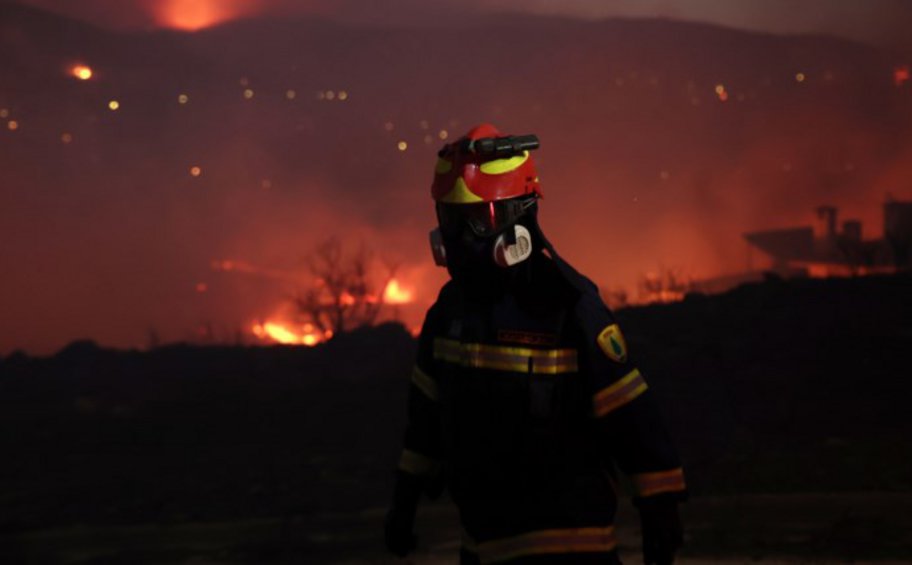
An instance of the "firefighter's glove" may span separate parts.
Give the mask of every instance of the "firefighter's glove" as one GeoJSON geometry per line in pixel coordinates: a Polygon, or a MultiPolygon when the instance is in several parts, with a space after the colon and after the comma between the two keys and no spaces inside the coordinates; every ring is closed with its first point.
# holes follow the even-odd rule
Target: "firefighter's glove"
{"type": "Polygon", "coordinates": [[[669,565],[673,564],[676,551],[683,545],[683,528],[678,511],[678,500],[673,497],[659,495],[635,500],[635,504],[640,510],[644,561],[646,565],[669,565]]]}
{"type": "Polygon", "coordinates": [[[423,481],[419,478],[399,470],[397,473],[392,506],[387,514],[385,522],[385,541],[387,549],[396,556],[404,557],[417,547],[417,539],[413,532],[418,501],[424,488],[423,481]]]}

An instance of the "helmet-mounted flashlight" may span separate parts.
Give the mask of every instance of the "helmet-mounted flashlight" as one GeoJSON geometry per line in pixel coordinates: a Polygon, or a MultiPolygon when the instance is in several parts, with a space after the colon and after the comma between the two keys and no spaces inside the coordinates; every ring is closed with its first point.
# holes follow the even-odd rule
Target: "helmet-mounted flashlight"
{"type": "MultiPolygon", "coordinates": [[[[528,135],[496,137],[490,137],[475,139],[465,139],[460,142],[459,147],[462,152],[474,154],[485,159],[495,159],[506,158],[539,148],[540,144],[538,137],[532,133],[528,135]]],[[[438,156],[442,157],[451,150],[452,145],[446,145],[439,151],[438,156]]]]}

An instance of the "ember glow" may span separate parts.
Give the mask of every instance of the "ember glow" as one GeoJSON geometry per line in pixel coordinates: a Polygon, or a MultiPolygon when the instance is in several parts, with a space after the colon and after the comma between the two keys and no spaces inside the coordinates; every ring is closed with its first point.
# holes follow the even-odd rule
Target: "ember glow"
{"type": "Polygon", "coordinates": [[[244,5],[249,3],[236,0],[164,0],[155,4],[156,16],[162,26],[185,31],[198,31],[242,16],[249,12],[244,5]]]}
{"type": "Polygon", "coordinates": [[[898,87],[903,86],[910,78],[910,67],[906,66],[902,66],[904,67],[899,67],[894,70],[894,84],[898,87]]]}
{"type": "Polygon", "coordinates": [[[77,79],[84,81],[90,80],[94,76],[93,70],[89,66],[82,64],[78,64],[71,67],[70,72],[71,76],[77,79]]]}
{"type": "Polygon", "coordinates": [[[729,99],[729,95],[724,85],[720,84],[715,87],[715,92],[721,102],[725,102],[729,99]]]}

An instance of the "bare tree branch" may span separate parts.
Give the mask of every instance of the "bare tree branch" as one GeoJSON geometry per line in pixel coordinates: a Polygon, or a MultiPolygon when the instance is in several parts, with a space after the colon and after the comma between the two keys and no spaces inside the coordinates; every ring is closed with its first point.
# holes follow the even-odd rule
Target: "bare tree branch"
{"type": "Polygon", "coordinates": [[[309,322],[322,333],[330,331],[336,334],[375,323],[384,305],[384,295],[398,268],[398,264],[381,259],[382,267],[378,268],[372,251],[364,242],[349,256],[345,255],[341,241],[335,237],[330,237],[316,246],[305,262],[314,280],[311,287],[292,298],[302,322],[309,322]]]}

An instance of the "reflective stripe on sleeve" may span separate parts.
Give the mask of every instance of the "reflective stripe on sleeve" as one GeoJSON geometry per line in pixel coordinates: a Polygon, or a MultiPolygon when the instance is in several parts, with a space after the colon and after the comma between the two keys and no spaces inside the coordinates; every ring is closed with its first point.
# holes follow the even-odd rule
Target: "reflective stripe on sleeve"
{"type": "Polygon", "coordinates": [[[448,339],[437,338],[434,342],[434,358],[472,368],[479,368],[522,373],[551,374],[578,372],[577,350],[573,349],[536,349],[516,347],[507,347],[483,344],[465,343],[448,339]]]}
{"type": "Polygon", "coordinates": [[[594,409],[596,417],[602,417],[628,403],[646,391],[648,387],[638,369],[634,369],[620,380],[605,388],[598,392],[594,398],[594,409]]]}
{"type": "Polygon", "coordinates": [[[497,539],[479,543],[474,547],[463,545],[466,549],[477,553],[482,564],[495,563],[530,555],[555,554],[592,553],[610,552],[616,548],[617,543],[612,526],[600,527],[556,529],[534,531],[507,538],[497,539]]]}
{"type": "Polygon", "coordinates": [[[413,370],[411,377],[411,382],[429,398],[434,401],[438,400],[438,390],[437,385],[433,378],[428,375],[424,372],[416,365],[413,370]]]}
{"type": "Polygon", "coordinates": [[[404,449],[401,455],[398,467],[402,471],[418,476],[430,474],[436,471],[440,463],[436,460],[407,449],[404,449]]]}
{"type": "Polygon", "coordinates": [[[665,471],[641,473],[632,474],[631,479],[634,485],[637,496],[644,497],[666,492],[680,492],[685,490],[686,486],[682,468],[677,468],[665,471]]]}

